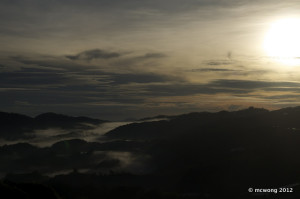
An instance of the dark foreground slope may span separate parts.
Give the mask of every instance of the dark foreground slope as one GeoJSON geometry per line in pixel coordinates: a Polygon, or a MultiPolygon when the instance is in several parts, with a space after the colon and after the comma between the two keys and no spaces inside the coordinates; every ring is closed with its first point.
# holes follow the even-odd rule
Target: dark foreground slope
{"type": "MultiPolygon", "coordinates": [[[[33,181],[44,186],[49,187],[61,198],[246,198],[300,198],[300,157],[300,107],[271,111],[253,108],[234,112],[223,111],[216,113],[193,113],[171,117],[167,120],[152,122],[134,123],[119,127],[109,132],[105,135],[110,142],[102,143],[93,143],[77,140],[61,142],[47,148],[38,148],[26,145],[13,145],[0,148],[0,158],[6,158],[6,167],[2,166],[3,172],[5,168],[13,168],[14,163],[25,163],[27,168],[31,168],[41,172],[41,176],[35,173],[18,175],[12,170],[1,185],[10,190],[11,186],[16,187],[33,181]],[[51,168],[62,169],[75,169],[72,173],[48,178],[42,175],[44,171],[50,172],[51,168]],[[278,193],[249,193],[248,188],[277,190],[278,193]],[[280,187],[287,187],[290,193],[279,193],[280,187]],[[113,152],[123,153],[120,157],[115,156],[113,152]],[[89,169],[88,173],[80,170],[76,169],[89,169]],[[9,153],[15,157],[4,156],[9,153]]],[[[26,194],[26,189],[22,189],[26,194]]]]}
{"type": "Polygon", "coordinates": [[[244,110],[233,112],[228,112],[224,111],[216,113],[193,113],[174,117],[168,121],[164,121],[149,123],[143,123],[131,124],[117,128],[106,134],[110,138],[125,138],[133,140],[139,140],[155,138],[155,143],[148,149],[156,166],[156,172],[165,175],[171,176],[177,180],[179,184],[173,185],[183,192],[199,192],[212,194],[221,193],[221,195],[226,193],[237,194],[247,194],[247,188],[252,187],[264,187],[271,188],[300,183],[300,160],[298,157],[300,153],[300,108],[287,108],[275,111],[268,111],[264,109],[251,108],[244,110]]]}

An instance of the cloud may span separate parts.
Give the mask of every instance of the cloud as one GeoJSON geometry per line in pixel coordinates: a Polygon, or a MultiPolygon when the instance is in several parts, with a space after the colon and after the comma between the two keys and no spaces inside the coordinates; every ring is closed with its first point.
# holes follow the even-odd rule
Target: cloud
{"type": "Polygon", "coordinates": [[[51,57],[36,55],[32,56],[11,56],[10,59],[19,63],[23,64],[23,68],[32,68],[32,70],[36,70],[41,69],[41,70],[62,71],[70,70],[74,71],[78,71],[78,70],[82,71],[83,69],[92,68],[94,67],[88,66],[83,67],[83,65],[81,65],[57,56],[51,57]]]}
{"type": "Polygon", "coordinates": [[[162,75],[163,74],[146,73],[143,73],[139,74],[110,74],[112,79],[114,82],[114,84],[118,84],[137,83],[146,83],[163,82],[176,81],[180,81],[180,79],[172,76],[162,75]]]}
{"type": "MultiPolygon", "coordinates": [[[[295,99],[299,99],[300,97],[300,96],[296,94],[291,94],[293,95],[275,95],[262,97],[265,99],[273,99],[277,100],[286,99],[292,99],[290,98],[295,99]]],[[[298,91],[300,91],[299,89],[298,91]]]]}
{"type": "Polygon", "coordinates": [[[232,80],[233,79],[238,77],[236,76],[248,76],[253,78],[253,77],[257,78],[258,76],[262,76],[268,74],[274,73],[274,71],[265,69],[257,69],[250,66],[247,67],[239,65],[231,61],[221,60],[215,60],[211,61],[206,61],[202,63],[205,65],[209,65],[209,67],[206,67],[202,65],[197,68],[195,68],[187,70],[189,72],[215,73],[215,74],[222,75],[222,74],[231,75],[232,80]]]}
{"type": "Polygon", "coordinates": [[[293,88],[300,88],[300,83],[298,82],[285,82],[265,81],[245,80],[232,80],[218,79],[220,80],[215,80],[207,85],[221,88],[241,89],[245,89],[250,90],[257,89],[264,90],[272,88],[276,89],[277,88],[284,88],[282,89],[288,88],[286,89],[293,88]]]}
{"type": "Polygon", "coordinates": [[[224,69],[225,68],[201,68],[197,69],[192,69],[191,71],[195,72],[199,71],[204,72],[241,72],[242,70],[224,69]]]}
{"type": "Polygon", "coordinates": [[[177,83],[173,83],[175,84],[161,85],[149,85],[145,87],[145,90],[149,92],[145,93],[149,95],[160,96],[189,96],[197,94],[209,94],[211,95],[221,93],[239,94],[243,94],[251,92],[251,90],[243,89],[234,89],[229,87],[225,87],[223,88],[219,86],[214,86],[210,83],[206,84],[202,84],[182,83],[184,84],[177,83]]]}
{"type": "Polygon", "coordinates": [[[210,82],[203,84],[195,84],[186,82],[182,83],[177,82],[172,84],[152,85],[145,86],[144,89],[149,92],[145,93],[149,95],[160,96],[186,96],[198,94],[209,94],[211,95],[223,93],[232,95],[241,94],[249,94],[256,91],[270,91],[268,90],[277,91],[287,91],[300,92],[300,82],[282,82],[264,81],[238,80],[232,79],[228,80],[224,79],[220,79],[218,80],[214,80],[210,82]]]}
{"type": "MultiPolygon", "coordinates": [[[[230,76],[232,79],[214,79],[210,76],[211,80],[205,83],[194,82],[186,77],[186,73],[182,74],[174,73],[167,74],[168,70],[151,70],[144,66],[148,63],[155,65],[157,60],[168,56],[162,53],[136,52],[131,53],[123,57],[107,58],[111,61],[104,62],[116,70],[107,71],[101,68],[101,61],[97,62],[97,66],[84,62],[74,62],[62,56],[53,57],[41,56],[24,57],[20,56],[11,57],[13,63],[21,66],[13,72],[0,72],[0,83],[4,89],[0,89],[0,105],[1,110],[29,113],[37,113],[49,111],[62,112],[68,114],[99,115],[103,118],[108,119],[133,117],[161,114],[163,109],[167,112],[192,111],[199,106],[200,102],[209,103],[200,106],[214,108],[224,104],[223,108],[228,108],[231,104],[238,105],[243,104],[236,100],[224,103],[223,99],[243,99],[248,102],[257,100],[272,102],[287,102],[287,98],[296,103],[297,98],[290,98],[293,91],[295,95],[300,92],[300,83],[288,81],[261,81],[236,79],[230,76]],[[130,70],[122,65],[112,65],[127,60],[133,66],[130,70]],[[272,97],[266,97],[272,95],[274,91],[283,92],[288,96],[272,97]]],[[[222,75],[234,75],[242,73],[259,73],[259,71],[246,71],[247,68],[230,68],[214,66],[196,69],[191,71],[209,72],[214,72],[222,75]]],[[[79,54],[78,59],[82,59],[79,54]]],[[[196,73],[192,75],[200,75],[196,73]]]]}
{"type": "MultiPolygon", "coordinates": [[[[4,72],[0,73],[0,83],[4,86],[5,84],[8,88],[11,86],[16,87],[24,87],[28,86],[41,87],[45,88],[44,85],[52,86],[59,85],[59,87],[72,86],[73,84],[73,89],[79,85],[89,85],[93,87],[105,87],[109,85],[113,86],[117,85],[135,83],[150,83],[176,81],[183,81],[182,78],[169,75],[151,72],[147,72],[146,70],[140,69],[139,72],[135,72],[134,68],[141,66],[148,60],[164,57],[167,55],[161,53],[146,53],[142,55],[134,55],[130,57],[125,57],[116,61],[105,63],[112,67],[102,67],[101,62],[97,62],[96,67],[88,63],[74,63],[71,61],[64,59],[59,56],[54,57],[36,55],[28,56],[11,56],[10,59],[24,65],[12,72],[4,72]],[[124,69],[124,63],[130,64],[132,70],[120,70],[120,68],[124,69]]],[[[103,57],[113,57],[115,53],[102,52],[91,50],[79,53],[75,59],[92,59],[101,55],[103,57]]]]}
{"type": "Polygon", "coordinates": [[[65,56],[69,59],[74,60],[81,60],[90,61],[96,59],[109,59],[116,58],[121,56],[121,54],[116,52],[110,52],[98,49],[92,49],[94,50],[89,50],[81,52],[75,55],[71,55],[65,56]]]}
{"type": "Polygon", "coordinates": [[[233,63],[232,61],[224,60],[213,60],[215,61],[210,61],[204,62],[204,64],[214,66],[225,65],[229,65],[233,63]]]}
{"type": "Polygon", "coordinates": [[[142,58],[147,58],[145,59],[152,58],[161,58],[166,57],[166,55],[162,53],[149,53],[145,54],[146,55],[139,57],[142,58]]]}
{"type": "Polygon", "coordinates": [[[8,72],[4,72],[0,73],[0,84],[7,87],[22,86],[22,87],[31,86],[43,87],[43,85],[47,85],[64,84],[68,82],[68,78],[62,74],[53,72],[52,73],[48,72],[28,72],[25,70],[20,70],[22,71],[8,72]]]}
{"type": "MultiPolygon", "coordinates": [[[[150,53],[138,54],[137,52],[131,51],[131,53],[119,53],[95,49],[81,52],[75,55],[61,56],[48,56],[33,54],[34,55],[22,56],[19,55],[15,56],[10,56],[9,59],[22,64],[24,68],[39,68],[45,70],[58,70],[67,72],[68,71],[85,72],[89,70],[102,71],[114,73],[123,73],[134,72],[138,68],[142,66],[154,64],[154,61],[158,60],[162,58],[167,57],[167,55],[163,53],[150,53]],[[94,64],[89,62],[93,60],[98,60],[94,64]],[[88,62],[73,62],[79,60],[88,62]],[[123,55],[127,54],[127,56],[123,55]]],[[[139,74],[144,72],[139,70],[139,74]]],[[[156,65],[159,63],[155,63],[156,65]]]]}

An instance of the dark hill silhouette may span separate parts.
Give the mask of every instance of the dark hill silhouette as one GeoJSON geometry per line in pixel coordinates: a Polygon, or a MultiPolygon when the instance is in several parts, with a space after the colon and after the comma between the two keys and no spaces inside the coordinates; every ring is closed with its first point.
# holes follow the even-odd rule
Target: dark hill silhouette
{"type": "Polygon", "coordinates": [[[217,125],[226,125],[232,128],[239,128],[245,125],[251,128],[258,125],[267,126],[273,126],[300,127],[300,123],[296,119],[300,117],[300,108],[296,108],[284,109],[276,111],[271,111],[261,108],[250,107],[250,108],[234,112],[222,111],[216,113],[204,112],[197,112],[175,116],[168,116],[169,120],[158,121],[138,123],[134,123],[118,127],[105,134],[108,138],[133,139],[151,139],[172,137],[183,132],[191,132],[195,128],[210,128],[217,125]]]}
{"type": "Polygon", "coordinates": [[[0,138],[3,138],[9,140],[27,138],[29,137],[23,134],[26,132],[31,132],[34,126],[34,119],[30,117],[24,115],[13,113],[0,112],[0,138]]]}
{"type": "Polygon", "coordinates": [[[54,144],[50,147],[40,148],[24,144],[13,145],[0,147],[0,172],[29,172],[38,169],[42,174],[53,171],[79,169],[89,169],[89,173],[74,172],[68,175],[60,175],[49,179],[44,184],[49,185],[64,198],[80,198],[85,196],[89,198],[111,198],[125,196],[129,198],[266,198],[300,198],[299,186],[300,180],[300,161],[298,157],[300,152],[300,107],[288,108],[272,111],[250,107],[243,110],[230,112],[222,111],[214,113],[204,112],[197,112],[170,117],[168,120],[136,123],[121,126],[105,134],[107,143],[88,142],[81,140],[67,140],[54,144]],[[293,185],[294,193],[279,193],[275,195],[257,195],[248,192],[248,188],[276,188],[293,185]],[[111,152],[126,152],[128,156],[110,156],[111,152]],[[114,173],[119,172],[131,172],[131,175],[118,176],[114,173]],[[133,165],[122,166],[124,160],[128,162],[134,160],[133,165]],[[142,168],[147,172],[139,173],[142,168]],[[139,157],[147,157],[146,160],[139,157]]]}
{"type": "Polygon", "coordinates": [[[106,134],[107,137],[117,139],[124,139],[141,140],[143,139],[152,140],[148,146],[148,152],[152,157],[157,169],[156,172],[165,175],[171,176],[177,180],[179,184],[173,186],[179,186],[182,192],[199,192],[212,194],[216,188],[223,194],[232,189],[245,190],[244,194],[247,194],[247,187],[264,187],[267,185],[271,187],[279,187],[286,184],[291,184],[300,182],[300,173],[299,175],[300,162],[297,156],[300,152],[300,108],[298,107],[271,111],[251,107],[248,109],[231,112],[223,111],[215,113],[201,112],[203,113],[193,113],[176,116],[168,121],[149,122],[129,124],[115,129],[106,134]]]}
{"type": "Polygon", "coordinates": [[[32,183],[19,183],[7,182],[3,182],[1,183],[0,184],[0,192],[2,197],[7,198],[12,198],[33,199],[37,199],[41,198],[48,199],[58,199],[60,198],[54,189],[44,184],[32,183]]]}
{"type": "Polygon", "coordinates": [[[1,147],[0,148],[0,154],[3,155],[7,155],[12,154],[17,152],[19,153],[28,154],[33,152],[38,148],[27,143],[16,143],[18,144],[9,145],[5,145],[1,147]]]}
{"type": "Polygon", "coordinates": [[[73,139],[71,140],[66,140],[58,142],[49,147],[39,148],[26,143],[20,143],[11,145],[7,145],[0,147],[0,173],[15,173],[37,171],[44,173],[54,173],[63,170],[69,170],[75,168],[82,169],[97,170],[97,171],[114,169],[121,166],[119,160],[114,157],[111,157],[104,152],[108,151],[140,153],[144,152],[145,142],[129,141],[114,141],[102,143],[92,142],[88,142],[78,139],[73,139]]]}
{"type": "Polygon", "coordinates": [[[71,129],[86,129],[93,128],[89,125],[97,125],[108,121],[103,120],[95,119],[85,117],[74,117],[60,114],[52,113],[47,113],[41,114],[33,118],[25,115],[13,113],[0,112],[0,137],[7,140],[11,140],[24,139],[32,138],[33,135],[30,135],[31,132],[38,129],[56,128],[71,129]]]}
{"type": "Polygon", "coordinates": [[[29,183],[27,182],[36,183],[43,183],[49,180],[49,177],[44,175],[43,175],[37,171],[34,171],[30,173],[21,173],[19,174],[9,173],[5,176],[5,180],[12,182],[19,183],[29,183]]]}
{"type": "Polygon", "coordinates": [[[147,117],[137,120],[138,121],[145,121],[149,120],[162,119],[169,119],[175,116],[162,115],[158,115],[158,116],[151,117],[147,117]]]}
{"type": "Polygon", "coordinates": [[[60,114],[53,113],[49,112],[49,113],[40,114],[34,118],[35,121],[37,126],[39,126],[43,128],[53,127],[70,128],[82,127],[84,126],[83,124],[85,123],[94,124],[94,125],[102,123],[107,121],[85,117],[76,117],[68,116],[60,114]]]}
{"type": "Polygon", "coordinates": [[[25,115],[14,113],[12,113],[0,112],[0,123],[1,127],[5,126],[18,125],[26,125],[33,122],[33,118],[29,117],[25,115]]]}

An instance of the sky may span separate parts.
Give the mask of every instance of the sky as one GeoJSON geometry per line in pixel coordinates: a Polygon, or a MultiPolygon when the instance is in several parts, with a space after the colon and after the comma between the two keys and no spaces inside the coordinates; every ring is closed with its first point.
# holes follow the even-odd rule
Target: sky
{"type": "Polygon", "coordinates": [[[267,33],[276,21],[290,17],[299,18],[300,1],[290,0],[282,1],[274,0],[113,0],[0,0],[0,111],[21,113],[33,116],[45,112],[53,112],[77,116],[82,115],[112,120],[119,120],[152,116],[163,114],[171,115],[199,111],[239,110],[250,106],[267,108],[271,110],[286,107],[300,105],[300,63],[291,64],[268,55],[263,46],[267,33]]]}

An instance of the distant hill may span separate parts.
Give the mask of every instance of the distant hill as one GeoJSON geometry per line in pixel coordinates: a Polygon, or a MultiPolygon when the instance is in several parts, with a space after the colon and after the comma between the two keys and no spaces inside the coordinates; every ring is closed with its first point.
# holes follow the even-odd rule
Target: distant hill
{"type": "Polygon", "coordinates": [[[174,116],[163,115],[160,115],[152,117],[147,117],[137,120],[138,121],[142,121],[153,120],[166,119],[170,119],[174,117],[174,116]]]}
{"type": "MultiPolygon", "coordinates": [[[[168,120],[138,122],[121,126],[105,134],[105,142],[89,142],[77,139],[60,141],[49,147],[41,148],[24,143],[4,146],[0,147],[0,173],[8,173],[7,178],[19,182],[47,180],[46,184],[50,185],[59,193],[66,198],[81,198],[91,193],[91,198],[119,198],[112,194],[118,193],[121,198],[127,193],[132,198],[272,198],[273,195],[259,195],[247,192],[249,188],[275,188],[284,187],[293,188],[294,193],[277,193],[278,198],[299,198],[300,188],[300,162],[299,158],[300,148],[300,107],[288,108],[272,111],[260,108],[251,107],[247,109],[232,112],[222,111],[214,113],[206,112],[197,112],[170,117],[168,120]],[[61,171],[75,171],[67,175],[58,175],[48,180],[34,171],[37,171],[41,174],[53,173],[61,171]],[[115,176],[115,172],[132,173],[129,175],[115,176]],[[162,195],[152,191],[148,194],[147,190],[161,190],[162,195]],[[30,175],[25,175],[21,173],[29,171],[30,175]],[[164,195],[167,193],[176,194],[172,196],[164,195]],[[11,175],[14,173],[22,175],[11,175]],[[103,187],[102,192],[99,187],[103,187]]],[[[39,118],[48,118],[49,123],[58,124],[53,114],[46,114],[39,118]]],[[[28,118],[17,115],[20,121],[26,121],[28,118]]],[[[70,118],[64,117],[60,119],[67,123],[70,118]]],[[[31,119],[36,121],[36,117],[31,119]]]]}
{"type": "MultiPolygon", "coordinates": [[[[269,111],[262,108],[258,108],[250,107],[247,109],[230,112],[226,111],[222,111],[214,113],[208,112],[195,112],[174,116],[166,116],[162,115],[155,117],[142,119],[147,121],[143,122],[133,123],[115,128],[104,135],[110,138],[116,138],[139,139],[148,139],[165,138],[186,132],[197,127],[198,128],[202,128],[206,126],[221,124],[225,125],[226,124],[230,125],[234,122],[239,122],[240,124],[250,122],[254,120],[264,121],[266,125],[270,123],[272,119],[276,119],[279,113],[280,117],[280,111],[269,111]],[[158,119],[166,118],[169,120],[153,121],[148,121],[146,120],[153,119],[158,119]]],[[[299,111],[292,114],[298,114],[300,117],[300,108],[299,111]]],[[[274,121],[274,123],[281,123],[284,121],[274,121]]],[[[279,117],[277,120],[281,120],[279,117]]],[[[296,122],[295,125],[299,125],[296,122]]]]}
{"type": "Polygon", "coordinates": [[[247,129],[258,128],[280,128],[289,129],[295,131],[300,131],[300,107],[292,107],[271,111],[261,108],[250,107],[247,109],[229,112],[230,111],[222,111],[214,113],[208,112],[196,112],[174,116],[157,116],[150,119],[159,118],[168,118],[168,120],[139,122],[121,126],[106,133],[105,136],[111,138],[124,139],[122,138],[131,139],[147,139],[166,138],[180,134],[193,131],[197,129],[220,128],[242,129],[247,128],[247,129]]]}
{"type": "Polygon", "coordinates": [[[120,160],[115,157],[111,157],[103,152],[108,151],[130,151],[136,153],[141,153],[146,143],[133,141],[132,142],[124,141],[114,141],[102,143],[94,142],[88,142],[78,139],[71,139],[58,142],[49,147],[40,148],[26,143],[20,143],[9,145],[0,146],[0,174],[13,172],[18,173],[35,171],[39,171],[44,173],[50,173],[62,170],[69,170],[74,168],[81,169],[89,169],[93,171],[108,169],[113,169],[120,166],[120,160]]]}
{"type": "Polygon", "coordinates": [[[151,156],[158,173],[161,175],[171,176],[179,181],[176,186],[180,187],[181,191],[191,193],[198,192],[214,194],[216,186],[220,192],[227,192],[233,188],[245,194],[247,193],[247,187],[279,187],[287,184],[291,184],[300,182],[300,177],[299,173],[300,163],[298,156],[300,152],[300,107],[288,108],[272,111],[264,109],[250,107],[250,108],[232,112],[224,111],[213,113],[206,112],[196,113],[192,113],[176,116],[169,120],[152,122],[134,123],[119,127],[107,133],[106,136],[112,139],[148,140],[149,145],[145,147],[148,152],[151,156]]]}
{"type": "Polygon", "coordinates": [[[101,123],[108,122],[104,120],[94,119],[86,117],[75,117],[49,112],[48,113],[44,113],[39,115],[34,118],[36,125],[41,127],[48,128],[49,126],[54,127],[69,128],[73,128],[79,125],[86,124],[84,123],[92,124],[96,125],[101,123]]]}
{"type": "Polygon", "coordinates": [[[96,119],[85,117],[74,117],[60,114],[52,113],[44,113],[37,116],[33,118],[25,115],[14,113],[0,112],[0,138],[11,140],[26,138],[30,137],[30,134],[26,134],[38,129],[57,128],[69,129],[76,128],[84,129],[86,128],[90,128],[90,125],[95,125],[103,123],[108,121],[96,119]]]}

